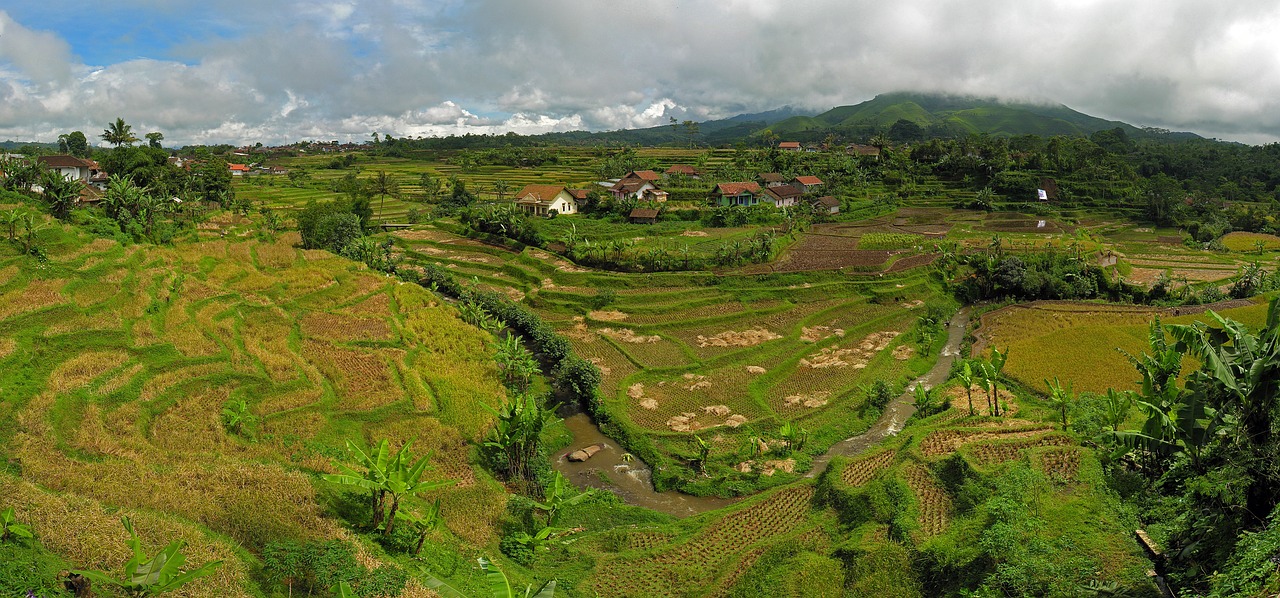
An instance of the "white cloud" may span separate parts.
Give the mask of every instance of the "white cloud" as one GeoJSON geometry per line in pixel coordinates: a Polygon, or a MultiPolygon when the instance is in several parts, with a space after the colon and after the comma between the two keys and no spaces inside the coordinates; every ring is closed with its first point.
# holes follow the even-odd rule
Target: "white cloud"
{"type": "MultiPolygon", "coordinates": [[[[221,38],[194,39],[162,55],[108,64],[75,58],[67,42],[38,22],[19,23],[0,10],[0,136],[49,139],[69,130],[97,131],[119,115],[142,131],[161,130],[170,144],[204,141],[279,142],[308,138],[366,139],[372,130],[404,135],[602,130],[663,125],[671,118],[699,120],[790,105],[821,110],[897,90],[949,92],[1061,102],[1096,116],[1251,141],[1280,140],[1280,36],[1280,5],[1262,0],[1216,3],[1188,0],[941,3],[925,0],[816,0],[800,3],[765,0],[633,0],[626,2],[483,0],[430,2],[356,0],[284,3],[226,0],[249,27],[221,38]]],[[[132,10],[101,5],[94,10],[132,10]]]]}

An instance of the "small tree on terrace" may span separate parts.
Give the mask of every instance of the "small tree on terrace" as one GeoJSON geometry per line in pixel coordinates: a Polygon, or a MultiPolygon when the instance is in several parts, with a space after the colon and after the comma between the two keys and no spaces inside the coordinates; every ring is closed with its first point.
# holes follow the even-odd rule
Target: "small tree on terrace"
{"type": "Polygon", "coordinates": [[[975,378],[972,368],[969,361],[964,361],[961,371],[957,372],[956,378],[964,385],[968,401],[969,415],[971,416],[975,415],[972,398],[972,385],[975,378]]]}
{"type": "Polygon", "coordinates": [[[1066,431],[1068,423],[1068,410],[1074,402],[1075,397],[1070,384],[1064,389],[1056,376],[1051,384],[1047,379],[1044,381],[1049,391],[1051,405],[1060,412],[1061,422],[1063,431],[1066,431]]]}

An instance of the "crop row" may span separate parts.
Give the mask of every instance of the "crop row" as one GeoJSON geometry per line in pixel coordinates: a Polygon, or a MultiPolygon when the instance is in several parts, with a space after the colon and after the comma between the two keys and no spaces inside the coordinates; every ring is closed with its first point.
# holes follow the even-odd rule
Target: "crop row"
{"type": "Polygon", "coordinates": [[[868,482],[878,473],[890,466],[896,453],[892,450],[887,450],[868,457],[861,458],[847,464],[840,474],[842,481],[850,486],[859,486],[868,482]]]}
{"type": "Polygon", "coordinates": [[[1024,438],[1042,434],[1052,427],[1041,425],[1028,427],[1015,427],[1000,429],[967,430],[945,429],[931,432],[920,442],[920,448],[923,455],[927,457],[932,457],[952,453],[964,445],[987,440],[998,439],[1024,438]]]}
{"type": "Polygon", "coordinates": [[[912,464],[904,469],[905,480],[916,497],[918,506],[918,520],[920,532],[926,536],[933,536],[944,532],[949,522],[952,501],[949,496],[922,464],[912,464]]]}

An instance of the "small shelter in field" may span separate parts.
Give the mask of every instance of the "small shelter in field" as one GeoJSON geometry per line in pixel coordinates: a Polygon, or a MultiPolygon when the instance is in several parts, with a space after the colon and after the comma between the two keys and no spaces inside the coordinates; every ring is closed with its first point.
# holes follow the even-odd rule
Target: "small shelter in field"
{"type": "Polygon", "coordinates": [[[629,222],[635,224],[655,224],[658,216],[658,210],[649,208],[634,208],[629,215],[629,222]]]}
{"type": "Polygon", "coordinates": [[[703,173],[700,169],[690,165],[680,164],[674,164],[665,171],[665,175],[669,177],[673,176],[682,175],[691,179],[700,180],[703,173]]]}

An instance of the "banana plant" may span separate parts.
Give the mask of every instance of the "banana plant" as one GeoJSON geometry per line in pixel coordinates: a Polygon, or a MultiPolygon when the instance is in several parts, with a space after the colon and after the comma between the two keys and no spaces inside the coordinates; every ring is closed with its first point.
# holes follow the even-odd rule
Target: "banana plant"
{"type": "Polygon", "coordinates": [[[956,378],[965,386],[966,394],[968,399],[969,415],[971,416],[975,415],[972,398],[972,385],[975,378],[973,369],[968,361],[965,361],[960,372],[956,373],[956,378]]]}
{"type": "Polygon", "coordinates": [[[797,451],[802,450],[808,439],[808,432],[798,425],[791,421],[787,421],[782,424],[779,431],[781,438],[786,441],[789,451],[797,451]]]}
{"type": "Polygon", "coordinates": [[[923,384],[917,384],[914,389],[914,406],[921,417],[926,417],[932,414],[935,408],[933,396],[930,389],[923,384]]]}
{"type": "Polygon", "coordinates": [[[563,508],[582,502],[591,495],[590,491],[575,494],[572,486],[558,470],[551,484],[545,489],[545,502],[533,502],[537,508],[547,513],[547,524],[551,526],[557,519],[563,508]]]}
{"type": "Polygon", "coordinates": [[[385,486],[392,460],[388,440],[384,438],[376,448],[367,453],[348,439],[347,444],[348,451],[355,456],[357,463],[365,469],[361,471],[342,463],[335,464],[342,473],[322,476],[325,481],[361,488],[370,491],[371,525],[376,530],[382,523],[386,490],[385,486]]]}
{"type": "Polygon", "coordinates": [[[387,495],[391,496],[391,502],[387,516],[383,534],[390,535],[394,529],[396,516],[402,497],[452,486],[457,481],[452,479],[431,482],[421,479],[429,466],[429,453],[414,462],[408,450],[412,442],[408,442],[401,450],[392,462],[384,487],[387,495]]]}
{"type": "Polygon", "coordinates": [[[6,541],[10,538],[22,538],[29,539],[33,537],[30,527],[24,524],[18,523],[15,514],[15,509],[11,507],[0,512],[0,544],[6,541]]]}
{"type": "Polygon", "coordinates": [[[548,582],[534,594],[532,585],[528,585],[524,590],[523,594],[518,593],[511,585],[505,574],[491,562],[481,556],[478,561],[487,578],[492,596],[496,598],[518,598],[523,595],[524,598],[553,598],[556,582],[552,580],[548,582]]]}
{"type": "Polygon", "coordinates": [[[105,573],[94,571],[78,571],[72,572],[102,584],[119,586],[129,595],[136,598],[153,596],[175,590],[197,579],[210,574],[220,565],[222,561],[213,561],[191,571],[180,572],[187,558],[180,552],[185,543],[180,540],[172,542],[153,557],[148,558],[142,549],[141,543],[130,519],[127,515],[120,520],[131,536],[127,543],[134,554],[124,567],[125,578],[117,579],[105,573]]]}
{"type": "Polygon", "coordinates": [[[1068,411],[1070,407],[1074,402],[1075,397],[1070,382],[1065,390],[1056,376],[1051,384],[1046,378],[1044,381],[1049,391],[1051,404],[1055,409],[1060,411],[1062,430],[1066,431],[1068,423],[1068,411]]]}
{"type": "Polygon", "coordinates": [[[701,437],[695,434],[693,437],[698,448],[698,456],[693,462],[696,468],[701,472],[705,474],[706,472],[706,466],[710,451],[710,444],[702,439],[701,437]]]}
{"type": "Polygon", "coordinates": [[[443,523],[443,519],[441,515],[441,503],[438,497],[420,517],[407,510],[398,511],[398,516],[411,526],[414,532],[418,534],[418,538],[412,554],[416,556],[420,553],[426,537],[429,533],[440,528],[443,523]]]}

